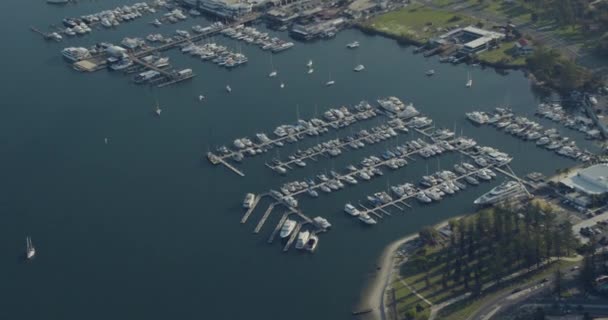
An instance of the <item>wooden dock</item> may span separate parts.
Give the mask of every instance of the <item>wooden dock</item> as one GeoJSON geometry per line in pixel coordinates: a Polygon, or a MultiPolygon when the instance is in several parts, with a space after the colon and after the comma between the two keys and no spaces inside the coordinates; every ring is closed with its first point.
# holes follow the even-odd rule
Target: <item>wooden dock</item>
{"type": "MultiPolygon", "coordinates": [[[[365,210],[361,211],[364,213],[376,215],[378,217],[382,217],[375,211],[380,211],[385,214],[390,215],[384,208],[391,206],[395,206],[396,203],[405,203],[406,200],[416,197],[417,192],[423,192],[436,187],[437,186],[432,186],[434,187],[430,187],[422,189],[418,189],[418,191],[411,195],[405,195],[401,197],[394,199],[391,201],[375,207],[373,208],[369,208],[365,206],[360,203],[358,204],[365,210]]],[[[481,170],[486,169],[496,169],[497,167],[493,165],[488,165],[488,166],[457,176],[454,180],[459,180],[467,176],[474,175],[481,170]]]]}
{"type": "Polygon", "coordinates": [[[278,203],[271,203],[265,212],[263,216],[255,228],[254,231],[255,234],[259,233],[259,232],[263,226],[270,214],[274,208],[278,203]]]}
{"type": "MultiPolygon", "coordinates": [[[[295,138],[299,140],[304,138],[297,138],[300,136],[307,136],[307,133],[311,132],[316,129],[323,128],[333,128],[332,125],[337,124],[341,121],[340,119],[334,121],[326,122],[321,126],[304,130],[296,133],[290,134],[280,137],[273,139],[269,139],[269,141],[259,143],[255,143],[251,148],[259,148],[272,147],[276,145],[276,143],[281,142],[281,143],[289,139],[295,138]]],[[[238,153],[241,153],[246,151],[250,148],[246,148],[242,150],[234,150],[225,154],[216,156],[221,159],[231,158],[238,153]]],[[[364,111],[356,111],[350,113],[356,118],[357,115],[369,112],[368,109],[364,111]]],[[[367,120],[371,120],[379,115],[374,116],[370,116],[367,120]]],[[[364,120],[358,120],[357,122],[366,121],[364,120]]],[[[342,128],[337,128],[336,130],[344,129],[342,128]]]]}
{"type": "Polygon", "coordinates": [[[183,38],[162,45],[137,52],[135,56],[139,58],[158,52],[168,50],[184,43],[191,42],[195,42],[212,35],[218,33],[227,28],[234,27],[238,25],[247,23],[255,20],[259,18],[262,14],[256,12],[243,17],[229,24],[225,24],[223,28],[217,29],[183,38]]]}
{"type": "Polygon", "coordinates": [[[302,226],[308,222],[300,223],[302,222],[298,222],[290,237],[285,245],[283,249],[283,252],[287,252],[294,241],[297,237],[302,226]]]}
{"type": "Polygon", "coordinates": [[[286,212],[282,217],[281,219],[273,231],[268,240],[268,243],[272,243],[274,240],[274,239],[281,228],[285,221],[292,212],[290,211],[291,212],[286,212]]]}
{"type": "Polygon", "coordinates": [[[264,195],[264,194],[260,195],[259,195],[254,198],[254,201],[252,205],[245,213],[241,220],[241,224],[245,224],[249,217],[255,209],[257,205],[260,200],[264,195]]]}
{"type": "MultiPolygon", "coordinates": [[[[365,169],[372,169],[380,167],[385,165],[389,162],[394,160],[394,158],[392,159],[384,160],[373,165],[365,167],[365,169]]],[[[338,179],[342,180],[344,178],[348,176],[355,177],[361,170],[362,169],[344,174],[338,175],[338,179]]],[[[402,155],[401,158],[405,158],[415,154],[418,154],[420,151],[420,149],[416,149],[402,155]]],[[[308,189],[303,189],[301,190],[300,190],[290,194],[292,196],[296,196],[301,194],[308,191],[306,190],[308,189]]],[[[320,187],[321,185],[325,184],[325,182],[321,182],[312,186],[309,186],[309,189],[316,189],[320,187]]]]}
{"type": "Polygon", "coordinates": [[[221,157],[217,157],[217,160],[218,164],[222,164],[223,165],[238,175],[242,177],[246,176],[245,175],[245,174],[229,163],[222,158],[221,157]]]}
{"type": "MultiPolygon", "coordinates": [[[[310,159],[316,161],[315,157],[319,155],[323,155],[331,149],[336,148],[342,150],[348,150],[346,147],[352,143],[359,142],[366,139],[375,134],[380,134],[385,133],[388,129],[383,131],[369,134],[371,135],[359,137],[353,140],[349,141],[345,141],[340,139],[338,144],[333,146],[330,148],[323,148],[319,151],[314,152],[300,156],[293,156],[296,158],[284,162],[280,160],[280,163],[276,165],[268,165],[269,168],[273,170],[280,166],[289,168],[291,169],[290,165],[297,162],[310,159]]],[[[327,143],[328,141],[325,141],[319,144],[327,143]]],[[[329,141],[337,140],[335,139],[330,139],[329,141]]],[[[399,135],[401,133],[396,131],[399,135]]],[[[379,128],[379,126],[373,128],[379,128]]]]}

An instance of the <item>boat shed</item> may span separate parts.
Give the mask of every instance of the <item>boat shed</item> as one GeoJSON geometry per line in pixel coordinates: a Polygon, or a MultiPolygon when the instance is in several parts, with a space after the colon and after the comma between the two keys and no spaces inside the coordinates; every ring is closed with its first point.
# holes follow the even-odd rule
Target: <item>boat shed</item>
{"type": "Polygon", "coordinates": [[[606,163],[593,165],[583,169],[577,170],[572,174],[560,181],[560,183],[569,188],[580,192],[586,195],[600,195],[608,193],[608,164],[606,163]]]}
{"type": "Polygon", "coordinates": [[[462,29],[462,33],[468,38],[473,39],[464,44],[461,51],[466,54],[480,53],[488,49],[499,41],[505,38],[505,34],[478,28],[471,26],[469,26],[462,29]]]}

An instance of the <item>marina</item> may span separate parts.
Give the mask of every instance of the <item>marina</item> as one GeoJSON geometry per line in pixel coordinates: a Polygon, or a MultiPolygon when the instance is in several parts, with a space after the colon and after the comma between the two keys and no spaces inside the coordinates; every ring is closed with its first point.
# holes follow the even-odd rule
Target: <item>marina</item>
{"type": "Polygon", "coordinates": [[[500,130],[522,140],[533,142],[539,147],[552,151],[561,156],[567,157],[584,162],[590,161],[592,157],[591,153],[585,150],[581,150],[576,144],[575,140],[561,135],[555,128],[546,129],[538,123],[521,116],[517,116],[511,112],[502,108],[497,108],[496,113],[490,113],[475,111],[466,114],[467,118],[472,122],[478,125],[489,124],[500,130]]]}
{"type": "Polygon", "coordinates": [[[145,58],[179,46],[183,52],[191,51],[200,52],[200,57],[206,54],[215,59],[216,63],[231,68],[247,62],[247,58],[243,54],[230,52],[223,48],[213,47],[210,43],[199,48],[194,43],[232,26],[239,26],[257,19],[257,15],[253,14],[228,24],[217,22],[213,23],[206,27],[194,26],[194,35],[182,30],[178,30],[177,35],[172,37],[166,38],[159,34],[146,37],[149,42],[151,38],[154,42],[162,40],[163,44],[155,47],[146,45],[144,39],[134,38],[124,38],[120,46],[107,43],[101,43],[89,49],[80,47],[68,47],[61,52],[73,65],[73,69],[90,72],[100,70],[106,67],[116,70],[126,69],[133,70],[129,67],[133,64],[140,66],[140,73],[133,79],[137,83],[147,83],[160,88],[191,79],[197,75],[190,68],[179,70],[169,70],[144,61],[145,58]],[[211,47],[218,50],[212,52],[211,47]]]}
{"type": "MultiPolygon", "coordinates": [[[[465,89],[466,65],[443,64],[411,53],[412,48],[396,44],[394,40],[369,35],[347,27],[331,39],[299,44],[277,55],[212,32],[195,44],[216,43],[246,55],[250,62],[229,70],[178,52],[190,44],[187,40],[164,50],[144,51],[170,43],[146,39],[152,33],[179,42],[176,28],[198,36],[192,25],[202,25],[199,30],[214,24],[204,15],[173,23],[161,16],[173,9],[163,9],[112,29],[97,25],[90,34],[42,42],[36,32],[7,34],[21,54],[11,58],[7,71],[15,77],[5,85],[6,106],[2,126],[6,132],[5,215],[2,248],[8,278],[2,295],[7,304],[4,311],[11,318],[36,319],[43,314],[70,320],[97,309],[93,318],[110,318],[122,314],[154,320],[173,317],[178,313],[216,319],[287,314],[295,320],[323,317],[334,320],[352,319],[350,306],[359,298],[362,280],[378,267],[377,257],[382,248],[397,238],[473,210],[474,200],[502,182],[501,170],[522,174],[536,170],[548,176],[574,162],[495,131],[471,126],[462,115],[474,106],[497,106],[507,93],[512,111],[532,119],[540,98],[529,89],[529,80],[518,71],[500,75],[488,69],[474,69],[474,88],[465,89]],[[412,102],[437,126],[424,131],[432,136],[445,125],[456,135],[446,141],[469,137],[481,144],[499,148],[515,159],[507,166],[491,168],[499,177],[475,187],[460,179],[469,189],[425,206],[415,199],[395,204],[369,214],[377,223],[376,227],[343,214],[344,204],[350,201],[358,208],[374,209],[365,196],[387,190],[383,186],[417,181],[440,167],[454,172],[453,164],[467,162],[477,166],[475,160],[452,151],[433,156],[431,151],[411,155],[406,166],[394,171],[386,165],[378,168],[385,173],[366,182],[354,175],[359,184],[326,194],[319,188],[298,194],[296,210],[313,220],[309,223],[270,195],[260,196],[288,181],[303,180],[334,168],[340,175],[349,163],[361,168],[360,161],[373,155],[383,160],[382,153],[422,137],[416,129],[394,139],[341,153],[337,158],[317,157],[284,177],[262,167],[279,152],[282,160],[321,141],[353,134],[389,121],[398,114],[377,106],[376,99],[392,94],[412,102]],[[297,126],[296,105],[305,120],[315,117],[323,120],[323,111],[345,105],[352,106],[363,99],[370,101],[378,115],[350,126],[314,136],[304,134],[295,142],[267,146],[266,154],[253,157],[244,152],[242,164],[230,157],[222,159],[246,177],[207,164],[202,157],[208,149],[220,156],[215,147],[226,143],[232,153],[235,138],[246,136],[257,143],[256,133],[264,131],[271,140],[278,124],[297,126]],[[78,73],[57,54],[64,47],[85,47],[106,41],[120,45],[123,37],[140,38],[148,45],[129,52],[141,60],[147,57],[170,58],[170,66],[160,68],[167,71],[190,69],[198,76],[158,90],[154,84],[136,86],[131,80],[142,72],[156,71],[136,63],[122,70],[110,69],[106,54],[86,58],[111,72],[78,73]],[[29,263],[17,262],[26,252],[25,237],[30,236],[37,253],[29,263]],[[248,210],[241,203],[248,192],[258,201],[243,225],[239,223],[248,210]],[[319,214],[334,224],[325,234],[313,221],[319,214]],[[289,237],[279,237],[286,219],[295,221],[289,237]],[[38,61],[36,77],[21,69],[34,61],[38,61]],[[314,72],[307,75],[307,61],[314,60],[314,72]],[[160,101],[162,116],[155,114],[154,101],[160,101]],[[365,70],[356,74],[352,67],[363,62],[365,70]],[[244,272],[251,274],[236,281],[226,280],[244,272]],[[344,45],[358,40],[360,47],[350,50],[344,45]],[[424,72],[434,68],[436,75],[426,79],[424,72]],[[272,63],[279,74],[269,79],[272,63]],[[293,240],[286,253],[282,252],[292,236],[293,240]],[[336,81],[332,87],[324,87],[328,80],[336,81]],[[87,299],[79,299],[78,293],[86,293],[87,299]],[[127,290],[116,290],[128,282],[127,290]]],[[[32,23],[47,32],[46,24],[115,7],[118,0],[83,2],[53,9],[40,2],[34,12],[23,2],[8,3],[7,28],[25,28],[32,23]]],[[[255,24],[257,30],[288,41],[287,34],[255,24]]]]}
{"type": "MultiPolygon", "coordinates": [[[[402,211],[412,206],[407,201],[413,198],[424,204],[440,200],[444,197],[466,189],[466,185],[477,186],[480,182],[492,180],[496,175],[495,170],[514,180],[511,184],[519,186],[519,197],[531,197],[524,184],[507,165],[513,160],[509,155],[491,147],[478,146],[474,140],[464,137],[456,137],[454,132],[446,129],[437,129],[430,126],[433,121],[423,116],[417,116],[404,123],[398,122],[424,136],[429,142],[418,139],[414,139],[386,151],[380,157],[369,156],[360,161],[360,167],[350,164],[344,174],[331,170],[330,174],[320,173],[313,178],[285,183],[276,190],[271,190],[266,194],[277,201],[270,204],[255,228],[253,233],[258,233],[276,205],[281,204],[291,210],[284,214],[269,239],[270,244],[279,230],[291,214],[298,214],[304,220],[296,225],[296,231],[287,242],[284,251],[288,249],[302,226],[311,222],[298,208],[299,202],[295,198],[304,193],[315,199],[319,196],[318,190],[328,194],[341,189],[348,185],[357,185],[360,180],[367,181],[375,176],[380,177],[384,175],[380,168],[385,167],[395,170],[407,165],[408,160],[413,160],[412,155],[419,154],[423,159],[450,151],[457,151],[471,159],[474,164],[466,162],[454,165],[455,173],[449,170],[441,170],[431,175],[423,176],[420,184],[425,188],[420,188],[411,183],[392,186],[389,191],[377,192],[367,198],[367,204],[359,202],[358,209],[349,203],[344,207],[346,212],[368,225],[374,225],[378,222],[373,217],[380,219],[392,215],[388,209],[392,207],[402,211]],[[391,191],[397,198],[390,195],[391,191]]],[[[253,209],[249,208],[242,221],[246,221],[253,209]]]]}
{"type": "Polygon", "coordinates": [[[307,166],[305,160],[310,159],[316,162],[316,157],[320,155],[327,157],[338,157],[344,150],[365,148],[366,143],[370,145],[393,138],[397,137],[399,132],[407,133],[408,129],[405,126],[396,124],[392,127],[390,124],[377,126],[369,129],[363,129],[356,134],[348,136],[344,138],[338,138],[326,141],[318,144],[305,150],[299,150],[294,154],[289,156],[287,160],[282,160],[275,158],[272,163],[266,165],[271,169],[279,173],[284,174],[283,169],[288,167],[288,169],[307,166]]]}
{"type": "Polygon", "coordinates": [[[359,121],[370,119],[379,115],[368,103],[363,102],[353,107],[351,111],[347,107],[342,107],[338,109],[331,109],[323,114],[327,121],[317,118],[313,118],[307,121],[299,119],[295,125],[281,125],[276,128],[273,133],[276,137],[273,139],[262,133],[256,134],[257,143],[246,137],[236,139],[233,144],[236,149],[230,149],[226,146],[222,146],[217,149],[218,154],[209,151],[206,156],[210,163],[215,165],[220,164],[227,165],[227,158],[237,162],[243,161],[245,155],[252,157],[264,153],[273,148],[284,146],[284,142],[293,143],[308,137],[316,136],[329,131],[329,128],[338,129],[345,128],[359,121]]]}

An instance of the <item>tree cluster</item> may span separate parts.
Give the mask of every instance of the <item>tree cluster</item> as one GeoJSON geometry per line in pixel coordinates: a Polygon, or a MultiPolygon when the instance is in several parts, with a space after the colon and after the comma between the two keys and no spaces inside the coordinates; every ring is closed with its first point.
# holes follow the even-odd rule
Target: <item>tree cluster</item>
{"type": "Polygon", "coordinates": [[[479,294],[488,283],[500,284],[507,276],[516,272],[542,266],[550,259],[571,255],[577,244],[570,222],[558,223],[554,213],[543,211],[539,206],[531,204],[522,212],[504,208],[484,210],[473,216],[450,222],[451,233],[448,245],[442,249],[431,258],[427,256],[424,251],[420,251],[412,258],[419,271],[424,273],[424,280],[427,286],[439,285],[445,290],[464,290],[479,294]]]}

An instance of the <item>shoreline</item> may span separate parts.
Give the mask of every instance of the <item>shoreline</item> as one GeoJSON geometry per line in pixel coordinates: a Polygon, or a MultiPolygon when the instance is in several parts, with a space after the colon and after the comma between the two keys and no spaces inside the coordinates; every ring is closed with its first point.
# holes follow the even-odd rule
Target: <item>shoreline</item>
{"type": "MultiPolygon", "coordinates": [[[[402,247],[405,243],[415,240],[419,237],[417,232],[400,238],[388,244],[382,251],[376,262],[376,270],[369,277],[364,285],[358,302],[353,309],[353,314],[357,319],[366,320],[383,320],[387,319],[386,312],[386,300],[387,293],[393,273],[399,267],[395,265],[395,257],[398,249],[402,247]]],[[[459,216],[448,218],[433,226],[436,230],[447,226],[450,220],[463,218],[464,214],[459,216]]]]}

